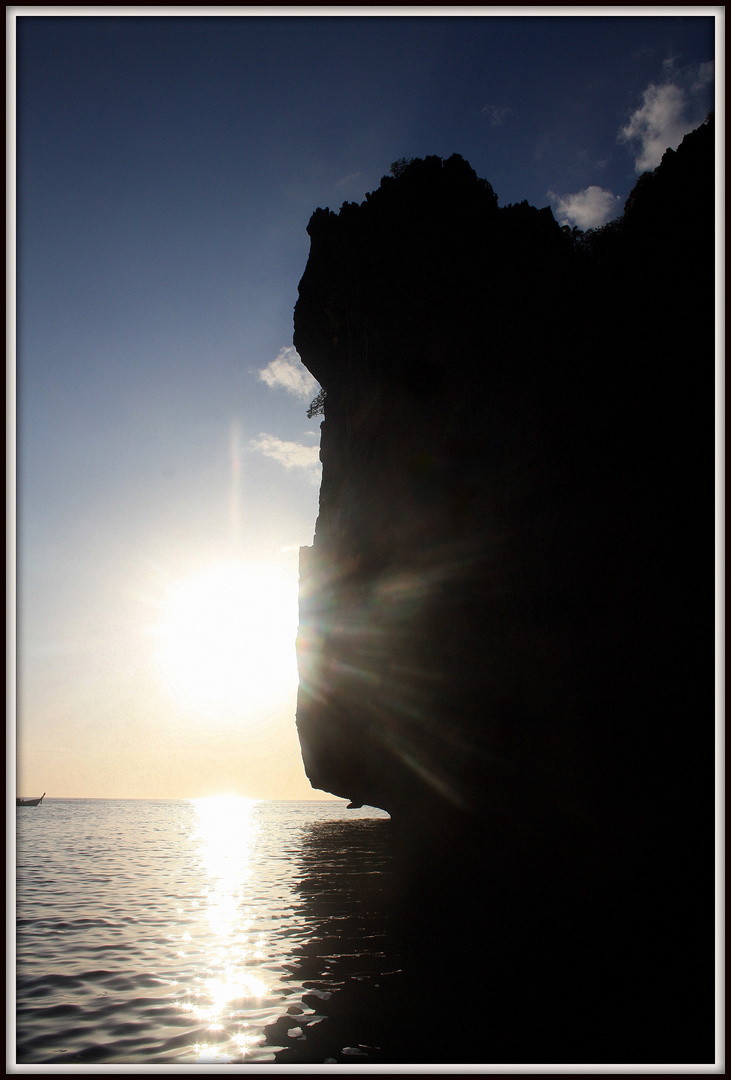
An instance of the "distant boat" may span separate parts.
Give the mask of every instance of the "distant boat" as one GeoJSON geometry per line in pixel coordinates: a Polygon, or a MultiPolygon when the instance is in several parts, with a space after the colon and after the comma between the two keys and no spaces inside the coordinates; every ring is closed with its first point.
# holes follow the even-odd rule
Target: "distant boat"
{"type": "Polygon", "coordinates": [[[46,794],[45,791],[41,797],[33,798],[28,798],[16,797],[16,806],[39,806],[46,794]]]}

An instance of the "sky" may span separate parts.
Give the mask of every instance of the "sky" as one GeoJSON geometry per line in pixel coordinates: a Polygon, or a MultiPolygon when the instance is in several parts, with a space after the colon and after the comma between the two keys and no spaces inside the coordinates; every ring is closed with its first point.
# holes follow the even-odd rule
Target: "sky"
{"type": "Polygon", "coordinates": [[[398,158],[459,153],[493,186],[501,205],[523,201],[551,208],[559,223],[592,229],[619,215],[637,177],[700,123],[715,104],[721,8],[547,9],[568,14],[493,14],[492,8],[273,8],[135,8],[13,8],[6,15],[15,40],[15,243],[15,340],[11,344],[11,409],[14,377],[16,673],[10,707],[16,711],[17,794],[68,797],[193,798],[230,791],[253,798],[322,798],[304,775],[295,728],[298,549],[312,543],[318,509],[320,417],[308,421],[307,408],[319,389],[292,349],[293,309],[310,248],[306,226],[315,208],[363,201],[398,158]]]}

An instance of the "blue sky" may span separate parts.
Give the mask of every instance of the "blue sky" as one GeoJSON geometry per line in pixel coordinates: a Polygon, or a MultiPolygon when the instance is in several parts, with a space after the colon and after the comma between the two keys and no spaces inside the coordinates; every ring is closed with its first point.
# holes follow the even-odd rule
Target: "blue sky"
{"type": "MultiPolygon", "coordinates": [[[[490,15],[491,9],[435,9],[449,14],[376,15],[266,14],[139,16],[32,16],[15,7],[16,58],[17,334],[18,783],[22,794],[189,797],[226,789],[257,797],[308,797],[294,730],[294,653],[283,645],[271,695],[220,702],[200,671],[194,701],[180,672],[161,676],[160,643],[166,632],[182,640],[186,618],[205,623],[202,613],[173,615],[180,592],[219,565],[260,569],[264,579],[296,589],[298,546],[311,543],[317,513],[319,420],[308,421],[305,409],[318,390],[292,350],[292,314],[309,247],[306,226],[314,208],[364,200],[397,158],[459,153],[494,187],[501,205],[524,200],[552,208],[557,219],[587,229],[618,215],[638,175],[705,118],[714,99],[714,8],[677,9],[687,14],[594,15],[490,15]]],[[[189,629],[188,668],[195,664],[195,633],[189,629]]],[[[266,618],[253,602],[249,622],[266,618]]],[[[281,620],[292,618],[284,598],[281,620]]]]}

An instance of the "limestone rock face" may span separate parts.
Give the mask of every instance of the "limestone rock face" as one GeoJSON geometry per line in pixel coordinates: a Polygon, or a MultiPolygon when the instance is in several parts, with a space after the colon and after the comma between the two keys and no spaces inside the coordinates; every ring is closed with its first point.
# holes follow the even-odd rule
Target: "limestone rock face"
{"type": "MultiPolygon", "coordinates": [[[[295,311],[295,347],[326,393],[321,445],[323,475],[314,545],[301,551],[298,728],[305,768],[314,787],[391,812],[414,875],[437,862],[463,884],[485,871],[522,895],[536,884],[571,903],[585,896],[616,897],[631,887],[646,911],[690,872],[704,875],[704,911],[713,862],[713,621],[714,309],[713,127],[710,119],[637,183],[621,219],[592,234],[559,227],[550,212],[522,204],[499,209],[494,191],[461,158],[417,160],[401,168],[361,204],[316,211],[310,222],[311,250],[295,311]]],[[[627,928],[618,915],[615,941],[627,928]]]]}
{"type": "Polygon", "coordinates": [[[494,784],[507,783],[598,806],[635,773],[649,741],[655,756],[688,683],[668,668],[669,647],[691,655],[700,597],[687,583],[703,564],[700,543],[712,477],[713,311],[712,129],[708,123],[638,183],[621,222],[579,239],[527,204],[499,209],[493,191],[460,157],[413,162],[358,206],[346,204],[338,215],[318,209],[308,225],[313,244],[295,312],[295,343],[304,363],[327,391],[321,446],[323,479],[314,547],[302,555],[299,729],[307,771],[315,786],[395,812],[423,795],[469,812],[481,807],[494,784]],[[696,538],[679,565],[673,563],[693,533],[696,538]]]}

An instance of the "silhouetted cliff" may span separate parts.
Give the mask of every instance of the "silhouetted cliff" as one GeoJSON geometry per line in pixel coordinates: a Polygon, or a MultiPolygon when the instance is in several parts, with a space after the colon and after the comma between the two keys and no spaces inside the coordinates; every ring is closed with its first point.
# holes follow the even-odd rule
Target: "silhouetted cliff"
{"type": "MultiPolygon", "coordinates": [[[[549,211],[522,204],[499,209],[494,191],[458,155],[403,164],[360,204],[315,212],[309,224],[311,251],[296,305],[294,343],[304,363],[325,389],[320,507],[314,544],[301,552],[298,729],[307,773],[314,787],[389,810],[401,841],[405,881],[431,891],[447,876],[461,898],[481,896],[508,941],[538,944],[562,929],[565,962],[632,981],[667,959],[648,933],[681,935],[683,999],[709,1004],[710,922],[701,943],[690,933],[712,916],[714,782],[713,628],[714,276],[713,125],[710,119],[636,184],[620,220],[587,235],[560,228],[549,211]],[[681,912],[673,898],[690,875],[699,887],[693,903],[681,912]],[[566,940],[565,911],[578,931],[566,940]]],[[[630,1006],[616,1014],[602,997],[605,1014],[624,1027],[624,1048],[651,1055],[621,1060],[678,1061],[677,1006],[653,976],[654,1017],[660,996],[669,1056],[656,1056],[630,1006]]],[[[685,1030],[691,1055],[707,1044],[709,1015],[685,1030]]],[[[559,1041],[569,1037],[553,1019],[547,1026],[559,1041]]]]}

